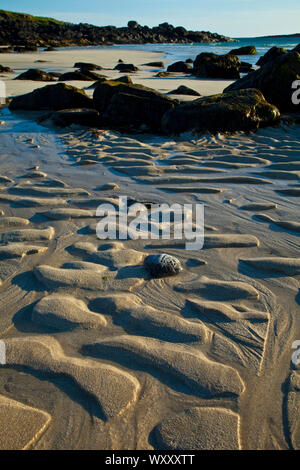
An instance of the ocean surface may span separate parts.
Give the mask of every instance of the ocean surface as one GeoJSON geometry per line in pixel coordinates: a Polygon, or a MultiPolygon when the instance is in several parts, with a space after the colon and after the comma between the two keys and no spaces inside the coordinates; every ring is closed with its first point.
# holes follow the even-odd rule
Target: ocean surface
{"type": "Polygon", "coordinates": [[[151,52],[161,52],[166,60],[169,60],[173,62],[178,61],[185,60],[189,58],[195,59],[198,54],[202,52],[212,52],[218,54],[225,54],[236,48],[248,45],[255,45],[259,54],[252,56],[241,56],[241,59],[255,65],[260,57],[266,53],[271,47],[276,46],[291,49],[295,47],[300,41],[300,36],[280,36],[276,37],[241,38],[235,38],[236,42],[216,43],[172,44],[156,44],[134,45],[118,45],[112,46],[113,48],[137,50],[143,50],[151,52]]]}

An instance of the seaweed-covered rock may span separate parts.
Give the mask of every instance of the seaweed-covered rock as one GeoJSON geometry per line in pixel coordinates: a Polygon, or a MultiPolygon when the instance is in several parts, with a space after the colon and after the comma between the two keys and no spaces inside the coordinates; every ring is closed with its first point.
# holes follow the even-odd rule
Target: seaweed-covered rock
{"type": "Polygon", "coordinates": [[[185,95],[194,96],[202,96],[198,92],[186,86],[182,85],[176,89],[169,92],[169,94],[185,95]]]}
{"type": "Polygon", "coordinates": [[[110,79],[106,77],[103,77],[98,80],[87,88],[88,89],[94,89],[100,84],[106,81],[116,81],[122,83],[128,84],[132,84],[133,83],[131,79],[127,74],[116,79],[110,79]]]}
{"type": "Polygon", "coordinates": [[[259,89],[263,94],[267,101],[278,107],[282,111],[299,112],[299,106],[292,102],[292,86],[293,82],[300,79],[300,53],[293,51],[291,52],[282,54],[276,59],[266,63],[258,70],[251,73],[232,84],[224,90],[226,92],[251,88],[259,89]]]}
{"type": "Polygon", "coordinates": [[[237,48],[230,51],[229,54],[238,55],[255,55],[258,53],[256,47],[254,46],[242,46],[244,47],[237,48]]]}
{"type": "Polygon", "coordinates": [[[181,61],[173,63],[169,67],[168,65],[167,71],[170,72],[177,72],[182,73],[180,72],[187,73],[191,73],[192,69],[192,66],[188,63],[181,61]]]}
{"type": "Polygon", "coordinates": [[[288,51],[286,49],[277,47],[278,46],[275,46],[270,49],[258,60],[257,65],[262,66],[266,64],[268,62],[273,61],[284,54],[288,53],[288,51]]]}
{"type": "Polygon", "coordinates": [[[176,101],[163,95],[155,90],[144,86],[127,83],[121,83],[117,81],[108,80],[99,84],[95,89],[93,97],[94,106],[111,125],[124,128],[137,128],[143,125],[156,130],[160,128],[161,120],[164,114],[176,105],[176,101]]]}
{"type": "Polygon", "coordinates": [[[213,132],[226,131],[249,130],[272,124],[279,118],[280,114],[277,108],[267,102],[262,94],[259,90],[251,89],[250,89],[200,98],[191,102],[180,105],[166,113],[162,121],[162,129],[169,134],[179,134],[188,131],[204,132],[208,131],[213,132]]]}
{"type": "Polygon", "coordinates": [[[93,109],[80,108],[78,109],[68,109],[56,111],[52,113],[49,113],[40,117],[39,122],[42,124],[51,124],[55,126],[62,127],[67,127],[73,125],[73,124],[82,126],[95,127],[99,127],[101,124],[100,116],[99,112],[93,109]]]}
{"type": "Polygon", "coordinates": [[[53,85],[48,85],[42,88],[37,89],[30,93],[14,97],[9,105],[10,110],[56,110],[74,108],[93,108],[93,103],[83,90],[61,83],[53,85]]]}
{"type": "Polygon", "coordinates": [[[241,62],[237,56],[228,54],[224,55],[217,55],[213,53],[200,53],[196,58],[194,62],[193,74],[201,78],[215,78],[232,79],[236,79],[240,77],[239,73],[241,62]]]}
{"type": "Polygon", "coordinates": [[[15,80],[24,80],[41,81],[45,81],[50,82],[55,80],[54,76],[43,71],[39,69],[30,69],[16,77],[15,80]]]}

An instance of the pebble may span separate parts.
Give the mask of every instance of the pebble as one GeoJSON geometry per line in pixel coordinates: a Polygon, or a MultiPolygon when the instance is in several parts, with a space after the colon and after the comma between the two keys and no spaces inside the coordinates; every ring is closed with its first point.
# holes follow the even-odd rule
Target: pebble
{"type": "Polygon", "coordinates": [[[179,260],[173,256],[166,254],[159,255],[150,255],[146,258],[144,262],[145,266],[150,272],[154,277],[158,277],[171,276],[179,274],[183,269],[179,260]]]}

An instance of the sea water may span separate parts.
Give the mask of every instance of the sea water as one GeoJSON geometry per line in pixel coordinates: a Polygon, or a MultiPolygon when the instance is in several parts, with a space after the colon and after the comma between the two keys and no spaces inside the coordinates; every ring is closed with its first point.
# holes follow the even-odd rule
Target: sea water
{"type": "Polygon", "coordinates": [[[137,50],[144,50],[150,52],[160,52],[164,57],[164,59],[173,62],[180,61],[184,61],[190,58],[194,60],[196,56],[202,52],[211,52],[217,54],[227,54],[233,49],[248,45],[253,45],[257,48],[258,54],[251,56],[240,56],[241,60],[246,61],[254,65],[256,64],[260,57],[264,55],[271,47],[276,46],[288,49],[292,49],[300,43],[300,34],[293,36],[277,36],[250,38],[235,38],[235,42],[209,43],[179,44],[155,44],[133,45],[114,45],[113,48],[137,50]]]}

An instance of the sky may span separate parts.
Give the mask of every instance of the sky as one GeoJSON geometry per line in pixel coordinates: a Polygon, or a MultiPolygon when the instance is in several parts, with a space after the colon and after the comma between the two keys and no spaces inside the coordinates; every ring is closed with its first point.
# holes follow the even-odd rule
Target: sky
{"type": "Polygon", "coordinates": [[[40,16],[49,16],[61,20],[77,23],[82,22],[102,26],[106,25],[125,26],[129,20],[136,20],[142,25],[154,26],[166,21],[175,26],[183,26],[189,29],[201,31],[209,31],[233,37],[244,37],[299,33],[300,15],[300,0],[294,0],[184,0],[84,0],[53,0],[45,2],[38,0],[1,0],[1,9],[32,14],[40,16]]]}

